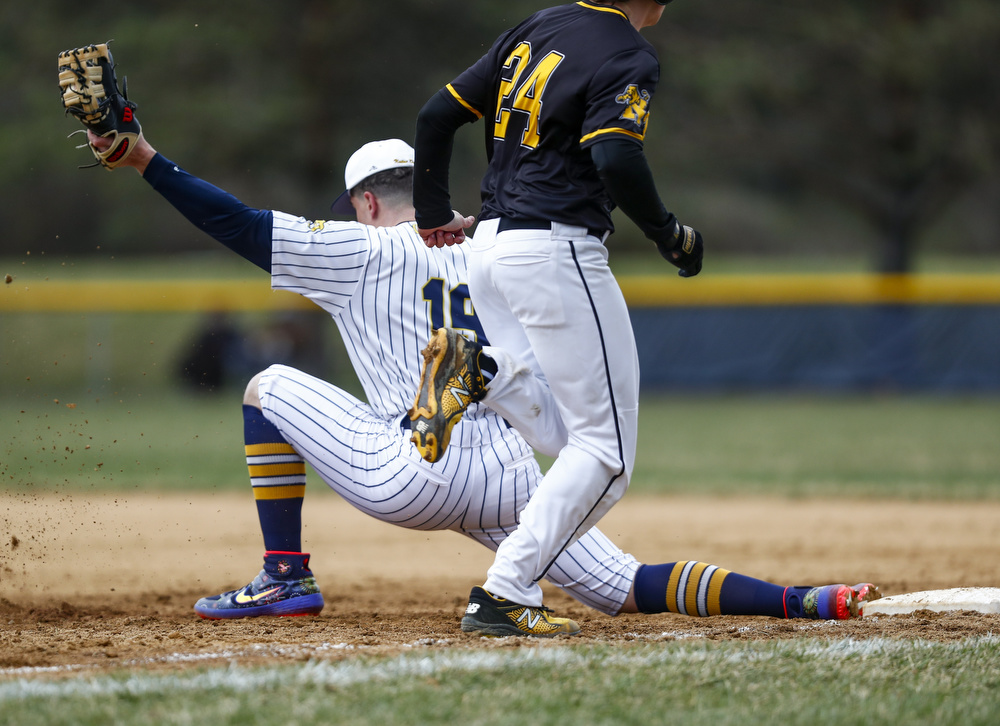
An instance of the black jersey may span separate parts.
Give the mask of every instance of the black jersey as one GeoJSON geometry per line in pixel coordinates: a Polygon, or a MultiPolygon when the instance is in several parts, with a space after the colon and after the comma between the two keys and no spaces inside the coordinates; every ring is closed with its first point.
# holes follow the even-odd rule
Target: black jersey
{"type": "Polygon", "coordinates": [[[483,179],[481,220],[499,217],[553,221],[596,229],[612,229],[610,210],[613,206],[590,157],[588,146],[603,138],[628,138],[641,145],[646,131],[650,102],[660,76],[656,50],[639,34],[622,11],[606,5],[580,2],[542,10],[499,37],[489,52],[446,87],[455,101],[486,122],[486,142],[489,167],[483,179]]]}

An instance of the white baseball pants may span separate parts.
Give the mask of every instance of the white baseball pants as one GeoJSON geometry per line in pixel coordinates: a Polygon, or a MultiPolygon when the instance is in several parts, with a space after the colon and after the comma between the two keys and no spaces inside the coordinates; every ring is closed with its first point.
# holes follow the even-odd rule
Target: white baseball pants
{"type": "Polygon", "coordinates": [[[490,384],[485,403],[502,415],[539,451],[559,454],[523,510],[518,528],[501,543],[484,587],[491,593],[525,605],[541,606],[543,594],[538,584],[560,554],[596,523],[626,491],[633,468],[636,448],[639,372],[634,337],[624,297],[607,263],[607,248],[583,228],[553,223],[551,230],[511,230],[497,233],[498,220],[481,221],[470,244],[470,296],[492,347],[510,355],[496,354],[501,374],[490,384]],[[503,373],[525,368],[534,374],[529,382],[522,373],[505,377],[503,373]],[[526,387],[537,400],[525,395],[526,387]]]}

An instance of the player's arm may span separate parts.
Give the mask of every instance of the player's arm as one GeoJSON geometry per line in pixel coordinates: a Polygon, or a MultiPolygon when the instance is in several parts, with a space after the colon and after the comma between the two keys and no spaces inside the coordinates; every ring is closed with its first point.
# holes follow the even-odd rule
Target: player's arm
{"type": "MultiPolygon", "coordinates": [[[[193,224],[227,247],[269,273],[271,269],[272,230],[273,216],[270,211],[250,208],[232,195],[188,173],[158,153],[144,138],[140,137],[139,141],[127,159],[120,165],[134,167],[147,182],[193,224]]],[[[89,141],[99,149],[110,142],[89,132],[89,141]]]]}
{"type": "Polygon", "coordinates": [[[481,117],[471,107],[463,106],[446,87],[432,97],[421,110],[417,118],[414,147],[415,151],[413,198],[417,225],[421,235],[430,247],[461,242],[465,236],[464,231],[474,223],[474,217],[466,217],[452,209],[449,188],[449,171],[455,133],[459,127],[481,117]]]}
{"type": "Polygon", "coordinates": [[[613,201],[657,247],[662,256],[680,269],[681,276],[695,276],[701,269],[703,245],[700,233],[679,223],[674,215],[665,209],[657,192],[653,176],[640,144],[629,138],[610,134],[605,138],[593,143],[590,148],[591,155],[600,177],[613,201]]]}

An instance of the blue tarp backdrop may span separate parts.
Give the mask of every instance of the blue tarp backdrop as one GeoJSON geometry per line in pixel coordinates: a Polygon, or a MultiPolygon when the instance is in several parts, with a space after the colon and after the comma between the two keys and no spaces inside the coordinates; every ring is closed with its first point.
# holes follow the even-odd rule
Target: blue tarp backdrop
{"type": "Polygon", "coordinates": [[[740,307],[640,308],[630,310],[639,353],[643,390],[695,391],[765,389],[812,390],[921,390],[947,392],[1000,391],[1000,306],[996,305],[804,305],[740,307]]]}

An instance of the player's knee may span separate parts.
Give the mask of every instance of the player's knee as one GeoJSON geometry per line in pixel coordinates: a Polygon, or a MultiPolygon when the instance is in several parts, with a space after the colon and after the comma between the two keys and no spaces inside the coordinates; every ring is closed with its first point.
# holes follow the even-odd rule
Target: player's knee
{"type": "Polygon", "coordinates": [[[258,373],[250,380],[245,390],[243,401],[244,405],[247,405],[255,407],[259,409],[262,408],[259,393],[259,384],[262,373],[258,373]]]}

